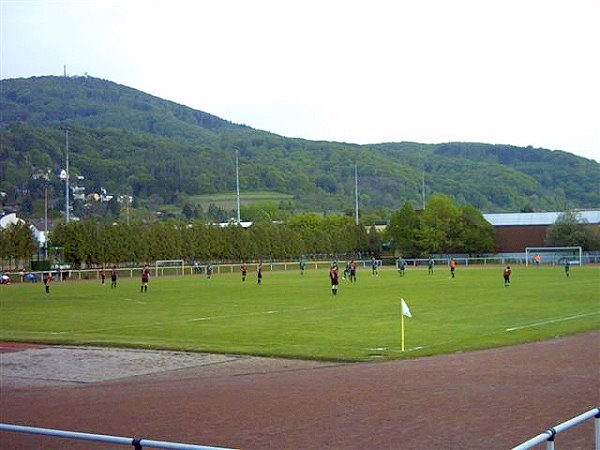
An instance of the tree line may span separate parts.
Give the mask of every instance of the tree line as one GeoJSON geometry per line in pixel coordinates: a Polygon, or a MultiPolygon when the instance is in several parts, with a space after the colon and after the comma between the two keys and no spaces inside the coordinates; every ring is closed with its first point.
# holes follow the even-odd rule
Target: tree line
{"type": "MultiPolygon", "coordinates": [[[[274,223],[267,217],[256,220],[250,228],[244,228],[234,223],[224,227],[199,221],[170,221],[111,225],[91,220],[58,225],[50,235],[50,255],[55,248],[59,250],[59,259],[79,267],[97,267],[101,266],[148,263],[162,259],[183,259],[189,262],[225,262],[291,260],[302,258],[338,256],[354,257],[381,256],[382,252],[411,258],[435,254],[465,254],[476,255],[496,253],[495,230],[474,206],[457,204],[444,194],[431,197],[424,211],[416,211],[409,201],[393,214],[385,232],[379,233],[374,226],[357,225],[352,217],[343,215],[322,216],[316,213],[297,214],[288,218],[285,223],[274,223]]],[[[582,222],[576,213],[568,211],[561,215],[554,225],[548,228],[546,246],[580,245],[586,250],[600,249],[600,237],[582,222]]],[[[29,260],[38,248],[27,224],[19,223],[0,230],[0,259],[7,261],[29,260]]]]}

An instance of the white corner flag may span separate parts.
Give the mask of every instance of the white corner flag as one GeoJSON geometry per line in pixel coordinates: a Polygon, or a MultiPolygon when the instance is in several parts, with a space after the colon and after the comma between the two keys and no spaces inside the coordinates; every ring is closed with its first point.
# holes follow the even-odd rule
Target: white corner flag
{"type": "Polygon", "coordinates": [[[401,300],[401,311],[402,315],[407,317],[412,318],[412,316],[409,308],[407,304],[403,298],[401,300]]]}
{"type": "Polygon", "coordinates": [[[409,308],[407,304],[403,298],[401,298],[401,351],[404,352],[405,347],[404,340],[405,342],[404,323],[404,318],[405,316],[411,318],[412,318],[412,315],[409,308]]]}

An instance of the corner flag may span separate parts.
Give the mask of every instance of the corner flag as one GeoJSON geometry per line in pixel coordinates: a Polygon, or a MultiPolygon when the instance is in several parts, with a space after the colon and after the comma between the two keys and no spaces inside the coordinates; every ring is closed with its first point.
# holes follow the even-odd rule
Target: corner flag
{"type": "Polygon", "coordinates": [[[412,315],[409,308],[407,304],[403,298],[401,298],[401,351],[404,352],[405,347],[404,343],[405,339],[404,326],[404,318],[405,316],[411,318],[412,318],[412,315]]]}
{"type": "Polygon", "coordinates": [[[404,299],[402,297],[401,302],[401,311],[402,315],[407,317],[412,318],[412,316],[409,308],[404,299]]]}

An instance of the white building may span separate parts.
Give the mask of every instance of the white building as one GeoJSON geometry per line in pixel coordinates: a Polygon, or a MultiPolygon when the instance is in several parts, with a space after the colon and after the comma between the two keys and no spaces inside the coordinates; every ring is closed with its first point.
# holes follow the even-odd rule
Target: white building
{"type": "MultiPolygon", "coordinates": [[[[11,213],[0,217],[0,228],[4,229],[12,225],[20,224],[25,224],[26,222],[16,216],[16,213],[11,213]]],[[[40,248],[44,247],[47,241],[47,237],[45,231],[42,231],[32,224],[30,224],[29,227],[34,237],[37,241],[40,248]]]]}

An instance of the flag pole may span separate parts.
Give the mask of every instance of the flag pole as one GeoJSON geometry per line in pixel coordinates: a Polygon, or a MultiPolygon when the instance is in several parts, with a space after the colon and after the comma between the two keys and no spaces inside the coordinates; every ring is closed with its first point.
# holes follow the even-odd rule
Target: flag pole
{"type": "Polygon", "coordinates": [[[403,353],[405,349],[404,338],[405,337],[404,330],[404,314],[401,310],[401,350],[403,353]]]}

